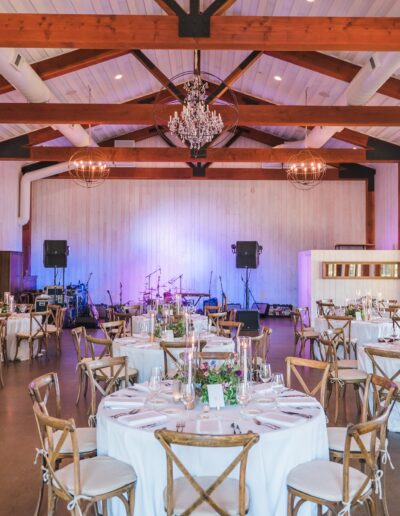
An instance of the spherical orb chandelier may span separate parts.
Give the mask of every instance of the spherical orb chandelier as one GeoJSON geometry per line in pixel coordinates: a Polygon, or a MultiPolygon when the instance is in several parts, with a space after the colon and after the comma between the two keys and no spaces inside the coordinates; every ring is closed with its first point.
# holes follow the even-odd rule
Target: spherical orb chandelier
{"type": "Polygon", "coordinates": [[[303,190],[309,190],[315,187],[322,181],[327,169],[327,164],[318,154],[318,153],[308,148],[306,148],[301,150],[290,158],[286,164],[287,178],[296,188],[303,190]]]}
{"type": "MultiPolygon", "coordinates": [[[[74,153],[70,158],[68,164],[68,171],[74,182],[80,186],[87,188],[92,188],[101,185],[108,177],[111,169],[105,159],[104,154],[101,149],[93,145],[91,130],[91,124],[89,124],[88,133],[88,147],[83,147],[74,153]]],[[[91,88],[88,87],[89,104],[91,104],[91,88]]]]}
{"type": "Polygon", "coordinates": [[[217,88],[223,81],[216,76],[204,71],[199,72],[185,71],[171,78],[169,90],[173,89],[177,94],[173,95],[171,91],[165,89],[161,90],[157,96],[154,107],[154,118],[158,133],[164,140],[168,139],[174,146],[183,147],[189,147],[193,155],[197,156],[202,149],[219,146],[233,135],[237,126],[238,120],[238,105],[235,94],[226,86],[222,96],[214,95],[217,88]],[[174,107],[174,113],[167,117],[165,108],[166,105],[174,107]],[[223,107],[224,111],[223,117],[218,111],[218,107],[223,107]]]}
{"type": "Polygon", "coordinates": [[[96,187],[102,184],[108,177],[110,172],[110,168],[104,158],[103,152],[99,148],[93,147],[87,147],[80,149],[71,156],[68,165],[68,170],[70,175],[76,184],[83,187],[90,188],[96,187]]]}

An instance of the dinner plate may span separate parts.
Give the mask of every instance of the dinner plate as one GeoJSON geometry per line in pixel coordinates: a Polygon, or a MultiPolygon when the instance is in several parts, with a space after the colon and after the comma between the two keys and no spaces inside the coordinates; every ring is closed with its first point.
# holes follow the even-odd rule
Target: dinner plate
{"type": "Polygon", "coordinates": [[[262,413],[262,410],[261,410],[257,408],[246,408],[248,409],[243,409],[241,412],[242,415],[246,417],[253,417],[257,415],[262,413]]]}
{"type": "Polygon", "coordinates": [[[269,406],[274,405],[276,400],[272,397],[263,397],[261,398],[255,398],[254,401],[256,403],[263,406],[269,406]]]}

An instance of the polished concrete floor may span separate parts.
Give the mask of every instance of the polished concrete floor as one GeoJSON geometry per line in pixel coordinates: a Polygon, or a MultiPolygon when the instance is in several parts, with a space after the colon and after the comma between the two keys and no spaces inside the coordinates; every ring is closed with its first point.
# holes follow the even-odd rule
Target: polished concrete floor
{"type": "MultiPolygon", "coordinates": [[[[60,377],[62,404],[62,413],[65,418],[73,417],[78,425],[83,426],[87,424],[86,410],[87,406],[84,399],[77,408],[74,403],[77,390],[75,365],[76,359],[70,331],[65,329],[62,341],[62,355],[57,357],[54,345],[50,345],[49,358],[42,357],[29,362],[10,363],[3,371],[6,383],[6,387],[0,391],[0,516],[30,516],[34,510],[39,484],[39,468],[33,464],[35,448],[38,444],[37,432],[32,413],[31,403],[27,391],[27,386],[30,380],[48,371],[56,371],[60,377]]],[[[284,358],[293,354],[293,341],[290,321],[269,319],[267,322],[273,329],[270,358],[274,372],[284,371],[284,358]]],[[[389,507],[392,516],[400,514],[400,493],[398,487],[400,479],[400,434],[390,434],[389,439],[391,456],[396,469],[387,473],[389,507]]],[[[354,405],[354,399],[350,391],[348,395],[349,421],[355,421],[356,417],[351,410],[354,405]]],[[[60,505],[56,513],[62,515],[68,514],[64,506],[60,505]]],[[[364,514],[364,508],[352,512],[352,514],[364,514]]],[[[42,515],[47,512],[42,509],[42,515]]]]}

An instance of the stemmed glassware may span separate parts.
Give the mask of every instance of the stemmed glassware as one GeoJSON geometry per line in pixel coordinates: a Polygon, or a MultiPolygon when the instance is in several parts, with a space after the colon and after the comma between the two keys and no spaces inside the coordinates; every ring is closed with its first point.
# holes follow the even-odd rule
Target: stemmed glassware
{"type": "Polygon", "coordinates": [[[188,410],[193,406],[195,398],[195,389],[193,383],[182,383],[181,386],[181,399],[183,403],[185,406],[186,410],[188,410]]]}
{"type": "Polygon", "coordinates": [[[262,363],[259,368],[259,376],[260,380],[264,383],[269,383],[272,379],[272,374],[271,365],[268,363],[262,363]]]}
{"type": "Polygon", "coordinates": [[[241,407],[241,413],[243,412],[244,408],[249,402],[251,399],[251,383],[247,381],[243,381],[238,383],[236,393],[236,397],[238,402],[241,407]]]}
{"type": "Polygon", "coordinates": [[[272,377],[272,382],[274,391],[278,394],[283,390],[285,385],[284,381],[284,377],[282,373],[274,373],[272,377]]]}
{"type": "Polygon", "coordinates": [[[160,392],[162,384],[162,376],[161,367],[153,367],[149,381],[149,390],[153,399],[156,398],[158,393],[160,392]]]}

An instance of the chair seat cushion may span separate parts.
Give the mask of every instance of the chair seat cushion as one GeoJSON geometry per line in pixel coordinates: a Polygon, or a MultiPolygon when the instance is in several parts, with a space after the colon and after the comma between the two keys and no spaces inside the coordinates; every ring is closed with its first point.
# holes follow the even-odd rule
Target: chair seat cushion
{"type": "MultiPolygon", "coordinates": [[[[214,502],[218,504],[229,516],[239,516],[239,481],[228,477],[210,496],[214,502]]],[[[174,516],[180,515],[197,499],[199,495],[185,477],[174,480],[174,508],[173,512],[174,516]]],[[[216,515],[215,511],[208,503],[204,502],[194,510],[191,514],[198,516],[216,515]]],[[[204,476],[200,477],[192,477],[205,489],[215,481],[217,477],[209,476],[204,476]]],[[[245,499],[246,513],[249,505],[249,494],[246,486],[245,499]]],[[[164,491],[164,503],[166,509],[167,501],[167,488],[164,491]]]]}
{"type": "MultiPolygon", "coordinates": [[[[288,486],[301,492],[315,497],[321,499],[333,502],[340,502],[342,499],[343,465],[338,463],[322,460],[315,460],[307,463],[301,464],[291,470],[287,478],[287,484],[288,486]]],[[[349,471],[349,494],[351,500],[368,477],[360,471],[350,466],[349,471]]],[[[363,492],[364,495],[371,487],[371,482],[369,479],[363,492]]]]}
{"type": "MultiPolygon", "coordinates": [[[[329,450],[340,452],[344,452],[346,436],[347,434],[347,427],[327,427],[328,435],[329,450]]],[[[367,434],[360,437],[367,449],[371,448],[370,447],[371,434],[367,434]]],[[[351,441],[351,452],[359,452],[360,448],[353,438],[351,441]]],[[[379,445],[379,439],[375,442],[379,445]]]]}
{"type": "Polygon", "coordinates": [[[50,333],[56,333],[58,330],[56,326],[51,324],[47,325],[47,332],[50,333]]]}
{"type": "Polygon", "coordinates": [[[361,381],[366,379],[367,377],[367,373],[358,369],[339,369],[338,372],[338,378],[344,381],[361,381]]]}
{"type": "MultiPolygon", "coordinates": [[[[133,468],[129,465],[123,462],[107,456],[99,456],[79,461],[80,466],[81,488],[82,494],[91,497],[102,495],[121,488],[136,481],[136,474],[133,468]]],[[[65,486],[69,493],[74,494],[74,464],[71,463],[55,472],[55,476],[60,483],[65,486]]]]}
{"type": "Polygon", "coordinates": [[[338,360],[338,367],[341,369],[357,369],[358,365],[358,364],[357,360],[353,359],[340,359],[342,360],[338,360]]]}
{"type": "Polygon", "coordinates": [[[19,332],[16,334],[17,338],[22,339],[26,339],[33,338],[37,339],[38,338],[42,338],[44,337],[44,333],[40,331],[40,332],[35,333],[23,332],[19,332]]]}
{"type": "Polygon", "coordinates": [[[320,334],[311,328],[309,328],[302,331],[300,331],[301,336],[307,338],[318,338],[320,334]]]}
{"type": "MultiPolygon", "coordinates": [[[[80,427],[81,428],[76,428],[76,432],[78,444],[79,452],[81,453],[85,453],[97,450],[96,428],[80,427]]],[[[60,453],[64,453],[71,454],[72,452],[71,441],[68,437],[64,442],[60,450],[60,453]]],[[[54,442],[54,446],[56,446],[62,434],[62,431],[56,431],[53,436],[54,442]]]]}

